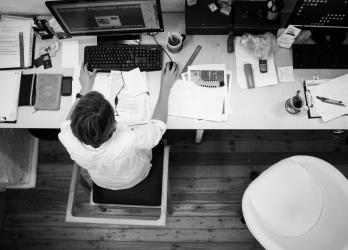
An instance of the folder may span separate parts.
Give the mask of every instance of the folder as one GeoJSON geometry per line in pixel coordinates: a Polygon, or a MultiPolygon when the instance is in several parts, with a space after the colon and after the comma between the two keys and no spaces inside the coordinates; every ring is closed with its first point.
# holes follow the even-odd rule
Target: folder
{"type": "Polygon", "coordinates": [[[0,122],[16,122],[17,119],[18,103],[20,85],[21,75],[21,71],[0,71],[0,90],[1,88],[0,95],[0,122]]]}

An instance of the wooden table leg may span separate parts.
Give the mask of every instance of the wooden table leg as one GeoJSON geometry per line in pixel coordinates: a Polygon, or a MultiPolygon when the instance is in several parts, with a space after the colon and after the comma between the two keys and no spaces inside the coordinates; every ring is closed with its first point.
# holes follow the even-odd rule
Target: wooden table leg
{"type": "Polygon", "coordinates": [[[197,128],[196,133],[195,143],[201,143],[202,137],[203,137],[204,129],[198,129],[197,128]]]}

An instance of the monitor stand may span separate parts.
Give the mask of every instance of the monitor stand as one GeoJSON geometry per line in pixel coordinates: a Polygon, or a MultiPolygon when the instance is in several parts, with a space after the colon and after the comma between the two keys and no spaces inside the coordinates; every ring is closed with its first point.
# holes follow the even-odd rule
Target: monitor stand
{"type": "Polygon", "coordinates": [[[322,45],[326,45],[330,46],[334,45],[338,45],[342,44],[346,37],[346,31],[344,30],[334,30],[324,29],[318,30],[320,29],[316,30],[313,30],[311,31],[312,35],[313,36],[311,36],[315,43],[322,45]]]}
{"type": "Polygon", "coordinates": [[[109,46],[119,44],[123,44],[134,43],[136,40],[138,44],[140,41],[140,34],[130,34],[120,35],[110,34],[112,35],[107,35],[97,36],[97,45],[100,46],[109,46]]]}

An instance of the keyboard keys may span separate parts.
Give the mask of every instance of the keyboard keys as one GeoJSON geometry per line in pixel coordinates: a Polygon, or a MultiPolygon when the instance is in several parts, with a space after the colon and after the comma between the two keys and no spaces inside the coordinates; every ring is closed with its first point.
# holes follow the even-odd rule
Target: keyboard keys
{"type": "Polygon", "coordinates": [[[139,67],[141,71],[154,71],[162,69],[162,57],[163,53],[161,47],[156,45],[117,45],[115,46],[89,46],[85,47],[84,61],[89,63],[91,69],[97,68],[97,69],[102,71],[119,70],[127,71],[139,67]]]}
{"type": "Polygon", "coordinates": [[[293,62],[294,68],[313,69],[348,69],[348,45],[343,45],[327,46],[312,44],[295,44],[292,46],[293,54],[293,62]]]}

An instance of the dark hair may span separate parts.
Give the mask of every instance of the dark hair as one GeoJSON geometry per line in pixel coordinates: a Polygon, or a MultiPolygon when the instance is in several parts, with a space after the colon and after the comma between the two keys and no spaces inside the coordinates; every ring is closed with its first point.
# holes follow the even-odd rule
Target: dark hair
{"type": "Polygon", "coordinates": [[[110,103],[105,99],[103,95],[96,91],[92,91],[81,97],[79,101],[76,105],[71,115],[71,124],[70,126],[74,135],[82,142],[86,144],[94,147],[98,147],[112,136],[115,126],[114,110],[110,103]]]}

